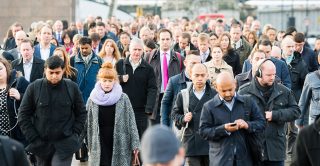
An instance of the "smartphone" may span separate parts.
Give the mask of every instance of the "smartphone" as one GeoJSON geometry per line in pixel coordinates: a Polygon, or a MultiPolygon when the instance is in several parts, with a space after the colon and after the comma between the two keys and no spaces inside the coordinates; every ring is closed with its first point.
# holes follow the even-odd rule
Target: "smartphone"
{"type": "Polygon", "coordinates": [[[233,127],[237,125],[236,123],[233,123],[229,126],[233,127]]]}

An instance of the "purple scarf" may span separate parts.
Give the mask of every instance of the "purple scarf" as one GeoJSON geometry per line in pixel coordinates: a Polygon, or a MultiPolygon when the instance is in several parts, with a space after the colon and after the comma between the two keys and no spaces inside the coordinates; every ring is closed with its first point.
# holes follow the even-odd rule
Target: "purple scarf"
{"type": "Polygon", "coordinates": [[[95,85],[95,86],[91,93],[89,98],[95,103],[102,106],[108,106],[113,105],[118,102],[122,94],[122,88],[119,83],[115,83],[111,91],[107,93],[105,93],[101,86],[100,82],[97,82],[95,85]]]}

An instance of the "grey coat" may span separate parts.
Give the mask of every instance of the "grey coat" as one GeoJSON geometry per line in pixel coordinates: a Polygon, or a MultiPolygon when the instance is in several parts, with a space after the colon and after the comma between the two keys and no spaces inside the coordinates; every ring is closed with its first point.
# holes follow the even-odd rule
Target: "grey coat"
{"type": "MultiPolygon", "coordinates": [[[[296,120],[296,124],[300,126],[303,126],[308,124],[308,117],[307,117],[309,114],[309,118],[314,120],[316,116],[320,114],[320,77],[316,74],[320,74],[320,70],[317,70],[308,74],[306,77],[301,95],[299,102],[299,106],[301,110],[301,114],[298,120],[296,120]]],[[[313,122],[309,122],[310,125],[313,122]]]]}
{"type": "MultiPolygon", "coordinates": [[[[139,141],[139,137],[137,128],[134,113],[130,101],[127,95],[124,92],[116,105],[115,122],[114,126],[113,145],[112,166],[130,166],[133,150],[138,148],[140,145],[139,141]]],[[[87,132],[89,155],[89,165],[93,166],[100,165],[101,148],[100,143],[98,114],[99,112],[99,105],[95,104],[90,98],[87,104],[88,117],[87,122],[87,132]]]]}

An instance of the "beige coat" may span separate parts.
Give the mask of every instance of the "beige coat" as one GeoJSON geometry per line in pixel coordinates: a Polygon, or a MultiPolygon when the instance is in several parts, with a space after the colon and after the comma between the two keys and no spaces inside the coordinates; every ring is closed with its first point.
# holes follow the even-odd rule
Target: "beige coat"
{"type": "Polygon", "coordinates": [[[217,78],[218,74],[224,71],[230,72],[233,76],[233,71],[231,66],[227,64],[224,60],[222,60],[222,64],[221,67],[218,68],[214,66],[213,61],[214,60],[210,60],[209,62],[204,63],[204,66],[205,64],[208,70],[209,75],[209,79],[211,83],[212,88],[214,83],[217,78]],[[220,72],[216,72],[216,70],[220,70],[220,72]]]}

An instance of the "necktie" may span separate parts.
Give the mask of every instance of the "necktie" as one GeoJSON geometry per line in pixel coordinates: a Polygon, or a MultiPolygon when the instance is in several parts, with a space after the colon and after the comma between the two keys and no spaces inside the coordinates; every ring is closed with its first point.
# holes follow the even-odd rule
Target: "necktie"
{"type": "Polygon", "coordinates": [[[202,63],[206,62],[206,53],[203,53],[202,56],[202,63]]]}
{"type": "Polygon", "coordinates": [[[58,42],[61,42],[61,37],[60,33],[57,33],[57,38],[58,42]]]}
{"type": "Polygon", "coordinates": [[[163,77],[164,81],[163,79],[164,90],[166,90],[166,88],[168,81],[168,71],[167,56],[166,58],[167,54],[168,53],[164,53],[163,56],[163,77]]]}

